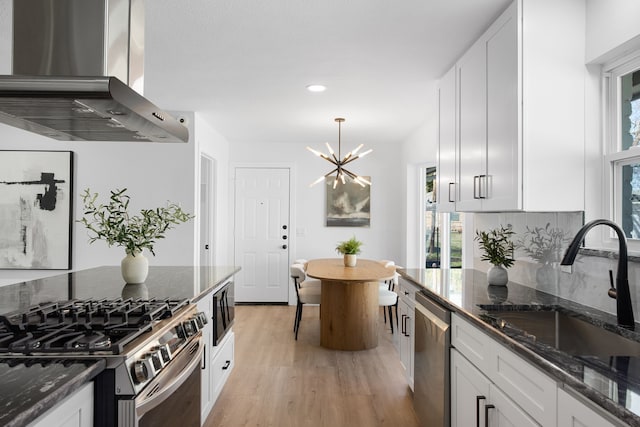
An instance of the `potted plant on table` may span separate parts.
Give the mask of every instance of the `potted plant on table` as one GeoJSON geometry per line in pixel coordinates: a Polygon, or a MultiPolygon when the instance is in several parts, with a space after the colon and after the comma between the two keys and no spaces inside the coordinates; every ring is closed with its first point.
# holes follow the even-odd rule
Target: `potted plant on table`
{"type": "Polygon", "coordinates": [[[360,247],[364,244],[361,241],[357,240],[355,236],[350,239],[345,241],[339,242],[335,249],[340,254],[344,254],[344,265],[347,267],[355,267],[357,262],[357,256],[361,251],[360,247]]]}
{"type": "Polygon", "coordinates": [[[506,269],[512,266],[515,261],[513,257],[514,249],[514,244],[511,240],[511,237],[514,233],[510,225],[506,227],[501,226],[488,232],[476,230],[476,235],[474,239],[479,242],[479,247],[483,253],[480,260],[489,261],[492,265],[487,272],[487,277],[489,285],[505,286],[508,282],[508,274],[506,269]]]}
{"type": "Polygon", "coordinates": [[[105,240],[109,246],[124,246],[126,255],[121,264],[123,278],[127,284],[139,284],[145,282],[148,272],[148,259],[142,254],[145,248],[155,256],[154,245],[157,240],[165,237],[165,233],[176,225],[194,218],[194,216],[183,211],[180,206],[170,202],[166,206],[153,209],[142,209],[139,215],[130,215],[128,209],[130,198],[126,193],[127,189],[112,190],[108,204],[97,204],[98,193],[92,193],[87,188],[81,196],[84,206],[84,217],[77,221],[81,223],[88,229],[90,243],[100,240],[105,240]]]}

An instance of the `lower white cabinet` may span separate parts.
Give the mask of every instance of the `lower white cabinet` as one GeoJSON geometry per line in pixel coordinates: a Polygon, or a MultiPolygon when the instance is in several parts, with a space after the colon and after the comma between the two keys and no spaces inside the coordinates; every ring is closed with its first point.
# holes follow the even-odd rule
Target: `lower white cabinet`
{"type": "Polygon", "coordinates": [[[621,424],[612,422],[562,389],[558,389],[558,426],[565,427],[613,427],[621,424]]]}
{"type": "Polygon", "coordinates": [[[610,427],[626,425],[587,400],[580,400],[566,392],[563,384],[558,382],[472,324],[455,312],[452,316],[451,383],[451,425],[455,427],[477,426],[481,427],[526,426],[575,427],[610,427]]]}
{"type": "Polygon", "coordinates": [[[393,331],[397,334],[395,338],[395,343],[406,378],[411,390],[414,390],[414,362],[415,340],[414,334],[415,318],[415,294],[418,290],[418,288],[402,278],[400,278],[396,291],[398,295],[398,303],[397,307],[398,321],[398,327],[393,331]]]}
{"type": "Polygon", "coordinates": [[[211,363],[212,375],[212,379],[213,401],[215,402],[219,396],[234,366],[234,334],[232,330],[230,330],[219,345],[215,347],[211,363]]]}
{"type": "Polygon", "coordinates": [[[203,331],[203,342],[205,347],[201,364],[201,425],[204,424],[216,401],[234,365],[234,334],[232,329],[224,336],[217,346],[213,346],[213,327],[212,323],[213,303],[213,299],[210,294],[199,301],[197,304],[197,310],[205,313],[209,322],[205,327],[203,331]]]}
{"type": "Polygon", "coordinates": [[[495,427],[500,426],[527,427],[540,425],[506,395],[463,356],[456,350],[452,348],[451,357],[451,425],[459,427],[474,426],[495,427]]]}
{"type": "Polygon", "coordinates": [[[91,427],[93,424],[93,400],[94,396],[93,387],[93,381],[81,387],[78,391],[67,397],[60,403],[53,408],[42,415],[29,425],[31,427],[91,427]]]}

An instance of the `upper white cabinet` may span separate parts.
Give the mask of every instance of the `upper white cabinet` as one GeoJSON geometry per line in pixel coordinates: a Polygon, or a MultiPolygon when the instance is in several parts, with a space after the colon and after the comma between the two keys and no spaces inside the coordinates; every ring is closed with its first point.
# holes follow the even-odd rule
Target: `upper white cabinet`
{"type": "Polygon", "coordinates": [[[584,209],[584,90],[585,8],[583,0],[516,0],[489,28],[457,62],[455,67],[441,78],[439,89],[439,211],[578,211],[584,209]],[[451,157],[456,170],[451,174],[451,157]]]}

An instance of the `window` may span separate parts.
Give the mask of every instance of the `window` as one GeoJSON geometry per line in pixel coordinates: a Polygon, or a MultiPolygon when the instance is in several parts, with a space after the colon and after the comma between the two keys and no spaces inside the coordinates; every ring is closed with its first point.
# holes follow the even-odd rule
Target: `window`
{"type": "Polygon", "coordinates": [[[612,194],[613,220],[620,225],[628,239],[640,239],[640,56],[636,53],[635,57],[629,58],[621,64],[609,67],[609,72],[605,73],[606,85],[609,92],[607,110],[608,122],[608,153],[605,158],[609,168],[612,185],[612,194]]]}
{"type": "Polygon", "coordinates": [[[436,196],[435,192],[436,182],[436,167],[427,167],[423,169],[424,185],[424,210],[422,227],[424,231],[424,268],[462,268],[462,213],[439,213],[436,209],[436,196]]]}

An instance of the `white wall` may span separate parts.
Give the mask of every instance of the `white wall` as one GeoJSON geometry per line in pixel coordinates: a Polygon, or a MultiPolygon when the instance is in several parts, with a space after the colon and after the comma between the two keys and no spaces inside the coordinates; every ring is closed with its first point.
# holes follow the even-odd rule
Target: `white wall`
{"type": "MultiPolygon", "coordinates": [[[[404,186],[400,164],[400,145],[392,143],[374,146],[365,141],[343,141],[343,151],[354,147],[361,142],[365,144],[364,149],[372,148],[374,152],[363,158],[355,161],[349,165],[349,170],[364,176],[371,176],[372,181],[371,194],[371,224],[370,228],[348,227],[325,227],[325,193],[324,182],[309,188],[310,183],[331,170],[331,164],[307,151],[304,144],[270,143],[232,144],[230,148],[231,175],[235,166],[273,166],[290,167],[292,171],[292,190],[293,216],[291,220],[292,233],[290,234],[291,260],[299,258],[338,257],[334,249],[338,241],[347,239],[354,235],[364,243],[361,256],[364,258],[400,260],[403,231],[401,227],[402,198],[404,193],[404,186]]],[[[316,150],[327,151],[320,139],[318,144],[311,144],[316,150]]]]}
{"type": "MultiPolygon", "coordinates": [[[[230,218],[229,181],[229,144],[225,138],[205,121],[201,118],[200,114],[195,113],[195,138],[200,152],[196,151],[195,164],[199,166],[199,152],[205,154],[214,160],[214,211],[213,238],[214,264],[221,265],[229,265],[233,263],[233,249],[232,232],[229,225],[231,223],[230,218]]],[[[199,187],[198,181],[195,185],[196,193],[199,187]]]]}
{"type": "Polygon", "coordinates": [[[586,0],[586,23],[587,27],[586,34],[586,63],[601,63],[611,59],[616,56],[640,47],[640,27],[637,22],[640,15],[640,3],[636,0],[586,0]]]}
{"type": "Polygon", "coordinates": [[[419,224],[422,220],[423,207],[419,203],[421,194],[424,190],[420,178],[419,168],[427,165],[436,167],[437,159],[438,137],[437,93],[435,83],[430,92],[433,95],[424,101],[431,107],[423,125],[414,131],[402,144],[401,159],[402,165],[401,169],[403,182],[406,188],[402,195],[402,215],[403,239],[401,260],[398,264],[408,268],[423,268],[419,265],[420,255],[420,239],[425,238],[420,232],[419,224]]]}

